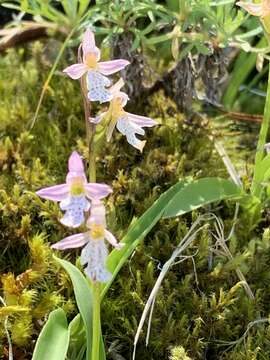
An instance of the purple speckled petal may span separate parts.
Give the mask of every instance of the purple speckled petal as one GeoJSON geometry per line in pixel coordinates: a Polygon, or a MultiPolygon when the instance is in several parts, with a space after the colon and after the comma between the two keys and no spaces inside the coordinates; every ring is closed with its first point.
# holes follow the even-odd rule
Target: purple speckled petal
{"type": "Polygon", "coordinates": [[[127,116],[128,114],[128,119],[137,125],[141,127],[151,127],[157,125],[157,122],[151,118],[138,115],[126,112],[127,116]]]}
{"type": "Polygon", "coordinates": [[[114,74],[115,73],[125,68],[129,63],[129,61],[122,59],[117,59],[119,60],[115,60],[103,62],[99,62],[98,65],[98,71],[103,74],[106,75],[114,74]]]}
{"type": "Polygon", "coordinates": [[[145,145],[146,141],[142,141],[136,137],[136,134],[144,135],[145,132],[143,128],[136,124],[135,122],[131,121],[126,117],[121,117],[117,122],[116,126],[119,131],[125,136],[126,136],[128,143],[137,149],[141,152],[142,152],[145,145]]]}
{"type": "Polygon", "coordinates": [[[121,243],[118,243],[114,235],[109,231],[105,229],[105,237],[108,242],[114,247],[119,250],[120,249],[125,245],[121,243]]]}
{"type": "Polygon", "coordinates": [[[84,216],[84,212],[89,210],[90,208],[90,204],[84,194],[80,195],[71,195],[62,201],[60,202],[60,206],[61,210],[64,210],[65,212],[64,216],[60,219],[60,222],[64,225],[73,228],[79,227],[84,221],[85,220],[84,216]]]}
{"type": "Polygon", "coordinates": [[[87,78],[88,99],[91,101],[98,101],[102,103],[110,101],[113,97],[113,96],[109,91],[107,87],[111,85],[111,83],[110,79],[100,73],[100,72],[92,70],[88,71],[87,78]]]}
{"type": "Polygon", "coordinates": [[[57,185],[45,188],[40,190],[35,193],[42,198],[55,201],[61,201],[67,197],[69,193],[69,187],[65,184],[59,184],[61,185],[57,185]]]}
{"type": "Polygon", "coordinates": [[[241,7],[252,15],[255,16],[263,16],[264,14],[264,13],[263,9],[262,4],[247,3],[247,2],[240,1],[235,4],[241,7]]]}
{"type": "Polygon", "coordinates": [[[95,37],[93,32],[88,28],[85,32],[83,36],[82,46],[83,52],[83,56],[84,56],[90,53],[94,53],[96,56],[98,62],[100,58],[100,51],[98,47],[96,47],[95,42],[95,37]]]}
{"type": "Polygon", "coordinates": [[[88,242],[88,233],[80,233],[78,234],[72,235],[67,237],[60,241],[52,245],[51,248],[59,250],[63,250],[67,249],[80,247],[84,245],[88,242]]]}
{"type": "Polygon", "coordinates": [[[112,191],[111,187],[105,184],[89,183],[87,184],[85,184],[85,188],[87,195],[87,197],[91,199],[92,200],[99,200],[109,195],[112,191]]]}
{"type": "Polygon", "coordinates": [[[76,63],[78,64],[74,64],[64,69],[63,72],[67,74],[67,75],[73,79],[78,79],[80,78],[86,73],[87,69],[86,65],[82,63],[76,63]]]}

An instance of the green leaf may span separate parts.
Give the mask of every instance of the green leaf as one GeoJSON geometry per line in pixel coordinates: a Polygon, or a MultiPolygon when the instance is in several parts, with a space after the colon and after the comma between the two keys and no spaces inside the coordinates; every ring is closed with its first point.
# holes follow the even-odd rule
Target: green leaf
{"type": "Polygon", "coordinates": [[[90,3],[90,0],[81,0],[79,1],[79,5],[78,16],[79,18],[84,15],[85,11],[87,10],[90,3]]]}
{"type": "Polygon", "coordinates": [[[102,298],[109,288],[113,280],[134,250],[139,243],[149,232],[159,220],[162,216],[165,208],[168,203],[174,196],[178,192],[184,187],[185,181],[181,181],[170,188],[160,196],[148,210],[137,220],[133,223],[127,233],[121,241],[126,244],[122,250],[113,250],[108,257],[107,264],[108,269],[112,272],[113,275],[111,280],[104,287],[102,293],[102,298]]]}
{"type": "Polygon", "coordinates": [[[166,207],[163,217],[166,218],[182,215],[193,210],[212,202],[232,198],[239,197],[243,194],[242,189],[233,183],[231,181],[219,178],[204,178],[202,179],[196,180],[186,184],[171,200],[166,207]]]}
{"type": "Polygon", "coordinates": [[[73,319],[69,324],[70,338],[69,346],[68,351],[68,359],[81,360],[83,360],[86,350],[86,338],[85,327],[81,316],[79,312],[73,319]]]}
{"type": "Polygon", "coordinates": [[[60,308],[51,312],[49,316],[48,320],[44,326],[38,338],[33,355],[32,360],[47,360],[49,354],[50,360],[65,360],[68,347],[69,343],[69,331],[66,316],[64,310],[60,308]]]}
{"type": "MultiPolygon", "coordinates": [[[[267,154],[259,164],[257,168],[256,179],[256,183],[260,183],[269,179],[270,160],[270,154],[267,154]]],[[[253,194],[253,190],[254,184],[252,188],[251,187],[251,191],[253,194]]]]}
{"type": "Polygon", "coordinates": [[[87,355],[91,354],[92,336],[92,291],[89,283],[85,277],[78,268],[67,261],[54,256],[54,259],[66,270],[70,277],[73,285],[76,301],[79,310],[85,327],[86,332],[87,346],[87,355]]]}
{"type": "Polygon", "coordinates": [[[75,22],[77,13],[78,1],[76,0],[62,0],[61,3],[63,7],[66,14],[71,22],[75,22]]]}
{"type": "MultiPolygon", "coordinates": [[[[254,53],[247,54],[243,52],[239,56],[235,63],[234,67],[231,73],[231,78],[222,100],[225,107],[230,110],[233,106],[235,101],[236,101],[237,97],[240,87],[246,80],[250,74],[255,68],[256,65],[257,55],[254,53]]],[[[256,45],[256,48],[261,48],[267,46],[267,41],[263,36],[256,45]]]]}
{"type": "Polygon", "coordinates": [[[99,360],[106,360],[106,355],[104,343],[102,336],[101,334],[100,340],[99,353],[100,353],[99,356],[99,360]]]}

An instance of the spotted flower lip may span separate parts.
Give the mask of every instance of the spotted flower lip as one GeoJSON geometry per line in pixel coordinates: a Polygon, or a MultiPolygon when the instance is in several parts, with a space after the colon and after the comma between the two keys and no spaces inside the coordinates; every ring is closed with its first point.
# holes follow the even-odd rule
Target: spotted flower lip
{"type": "Polygon", "coordinates": [[[261,3],[257,3],[241,1],[240,1],[235,4],[241,7],[251,14],[251,15],[256,16],[263,18],[269,15],[270,15],[270,0],[262,0],[261,3]]]}
{"type": "Polygon", "coordinates": [[[105,118],[109,120],[109,124],[107,130],[107,141],[110,141],[113,131],[115,127],[127,138],[128,143],[137,149],[142,152],[145,145],[146,141],[143,141],[136,137],[137,134],[141,135],[145,135],[145,131],[142,127],[152,127],[158,124],[157,122],[151,118],[133,114],[125,111],[123,109],[129,99],[128,95],[121,91],[122,86],[123,87],[124,83],[123,79],[121,79],[109,89],[112,97],[108,111],[101,114],[98,117],[89,119],[90,122],[97,124],[105,118]]]}
{"type": "Polygon", "coordinates": [[[99,199],[95,199],[92,204],[90,217],[87,222],[88,231],[86,232],[69,236],[51,246],[53,249],[62,250],[83,247],[81,255],[81,265],[85,268],[85,272],[93,281],[106,282],[111,279],[112,275],[108,270],[106,266],[106,262],[108,254],[108,250],[105,243],[105,239],[115,248],[119,250],[125,245],[122,243],[118,243],[116,239],[112,233],[106,229],[106,212],[103,204],[99,199]]]}
{"type": "Polygon", "coordinates": [[[109,79],[105,76],[113,74],[125,68],[129,63],[129,61],[122,59],[100,62],[100,50],[95,44],[95,40],[94,33],[89,29],[87,29],[84,34],[82,43],[83,61],[82,63],[77,63],[70,66],[63,70],[63,72],[73,79],[77,79],[81,78],[85,74],[87,74],[87,79],[88,97],[90,101],[98,101],[101,103],[108,101],[112,98],[112,96],[107,88],[111,84],[109,79]]]}
{"type": "Polygon", "coordinates": [[[107,196],[112,190],[107,184],[88,183],[84,170],[84,166],[80,156],[75,150],[69,158],[68,165],[68,172],[66,178],[66,183],[45,188],[36,192],[42,198],[58,202],[60,202],[60,207],[65,213],[63,217],[59,220],[62,224],[74,228],[80,226],[84,221],[84,212],[89,210],[91,205],[89,201],[93,201],[97,199],[101,199],[107,196]]]}

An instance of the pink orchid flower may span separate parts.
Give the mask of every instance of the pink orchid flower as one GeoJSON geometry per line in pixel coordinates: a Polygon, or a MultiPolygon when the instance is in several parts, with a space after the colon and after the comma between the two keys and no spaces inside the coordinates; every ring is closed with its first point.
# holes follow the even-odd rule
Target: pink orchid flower
{"type": "Polygon", "coordinates": [[[109,123],[107,131],[107,141],[110,141],[115,125],[119,131],[127,138],[128,143],[137,149],[142,152],[145,145],[146,141],[142,141],[136,137],[137,134],[144,135],[145,131],[142,127],[152,127],[158,124],[151,118],[133,114],[125,111],[123,109],[127,103],[128,99],[128,95],[121,91],[120,91],[124,84],[124,81],[121,79],[109,89],[112,97],[108,111],[101,114],[95,118],[90,118],[90,122],[97,124],[103,119],[106,119],[109,123]]]}
{"type": "Polygon", "coordinates": [[[81,225],[85,221],[84,212],[90,210],[90,204],[89,199],[100,199],[105,197],[112,192],[111,188],[106,184],[88,183],[84,170],[84,166],[80,156],[75,150],[69,158],[68,165],[68,173],[66,179],[66,183],[45,188],[36,192],[42,198],[60,202],[60,209],[66,212],[60,221],[63,225],[75,228],[81,225]]]}
{"type": "Polygon", "coordinates": [[[125,68],[129,63],[129,61],[121,59],[103,62],[100,62],[100,50],[95,44],[95,40],[94,33],[88,29],[87,29],[83,37],[82,46],[83,58],[83,62],[74,64],[64,69],[64,73],[65,73],[73,79],[77,79],[81,78],[85,74],[87,74],[87,79],[88,97],[90,101],[98,101],[101,103],[103,103],[111,100],[112,94],[108,91],[108,87],[111,83],[109,79],[105,75],[110,75],[115,73],[125,68]]]}
{"type": "Polygon", "coordinates": [[[236,4],[244,9],[252,15],[254,16],[258,16],[262,18],[267,17],[265,16],[270,15],[270,0],[262,0],[261,3],[257,3],[240,1],[236,3],[236,4]]]}
{"type": "Polygon", "coordinates": [[[81,263],[84,268],[86,273],[92,281],[106,282],[111,279],[112,275],[106,268],[106,262],[108,254],[108,250],[105,243],[105,239],[115,248],[119,250],[125,245],[118,243],[113,234],[106,229],[106,212],[103,204],[100,200],[96,199],[92,201],[91,214],[87,222],[87,226],[90,231],[69,236],[53,245],[51,247],[58,250],[62,250],[80,247],[84,246],[81,253],[81,263]]]}

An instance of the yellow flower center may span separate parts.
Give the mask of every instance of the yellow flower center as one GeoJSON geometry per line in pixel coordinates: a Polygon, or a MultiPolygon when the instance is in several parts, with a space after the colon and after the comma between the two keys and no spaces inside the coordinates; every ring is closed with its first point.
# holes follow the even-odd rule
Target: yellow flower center
{"type": "Polygon", "coordinates": [[[111,101],[111,105],[112,117],[113,119],[121,117],[125,112],[123,109],[122,104],[122,99],[120,97],[116,97],[111,101]]]}
{"type": "Polygon", "coordinates": [[[89,69],[96,69],[97,67],[97,61],[96,54],[94,53],[89,53],[85,55],[84,63],[85,61],[85,63],[89,69]]]}
{"type": "Polygon", "coordinates": [[[104,238],[104,234],[105,230],[103,225],[99,224],[93,224],[92,223],[90,232],[91,238],[96,240],[97,239],[104,238]]]}
{"type": "Polygon", "coordinates": [[[85,192],[84,185],[83,181],[81,177],[74,177],[76,178],[72,179],[72,183],[70,187],[70,194],[76,196],[76,195],[80,195],[84,193],[85,192]]]}

